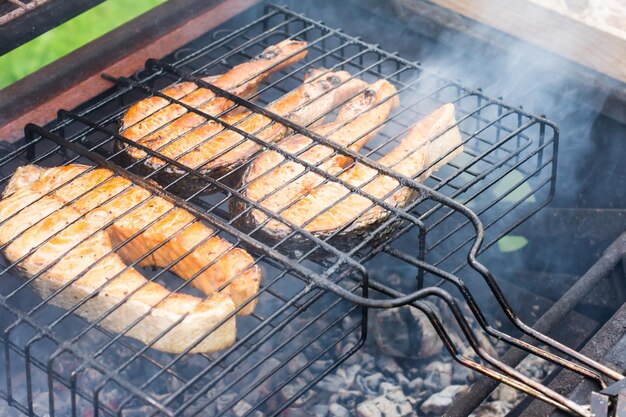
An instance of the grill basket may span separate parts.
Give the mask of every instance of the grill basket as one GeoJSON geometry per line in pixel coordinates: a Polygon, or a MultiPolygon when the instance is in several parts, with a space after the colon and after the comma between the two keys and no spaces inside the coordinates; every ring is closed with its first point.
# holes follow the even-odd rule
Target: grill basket
{"type": "MultiPolygon", "coordinates": [[[[45,128],[27,125],[25,139],[4,151],[0,160],[0,183],[4,186],[17,167],[30,163],[49,167],[73,163],[106,167],[194,214],[224,239],[250,252],[264,273],[255,313],[237,319],[237,340],[231,348],[212,354],[165,354],[126,336],[108,331],[50,303],[55,294],[43,300],[34,294],[25,279],[18,276],[15,265],[2,260],[3,278],[0,284],[0,324],[3,331],[0,396],[28,415],[165,415],[169,416],[232,415],[278,414],[356,351],[366,341],[368,308],[389,308],[410,304],[426,313],[456,360],[576,414],[586,415],[588,410],[563,398],[486,355],[451,292],[458,291],[484,332],[593,378],[601,373],[617,380],[620,376],[534,331],[518,320],[487,269],[475,258],[548,203],[554,193],[558,130],[552,123],[429,72],[422,67],[282,7],[268,6],[259,18],[232,31],[228,23],[168,57],[147,62],[146,68],[128,79],[106,76],[117,85],[74,111],[60,111],[58,120],[45,128]],[[320,239],[293,225],[291,234],[310,243],[296,252],[286,242],[266,242],[253,231],[240,231],[228,207],[235,199],[243,199],[250,208],[260,207],[242,195],[240,186],[233,184],[239,169],[215,179],[171,160],[162,159],[211,192],[182,197],[171,191],[176,184],[155,185],[152,174],[137,174],[136,166],[121,159],[120,143],[137,146],[119,134],[119,121],[130,105],[148,96],[159,96],[165,86],[189,80],[292,129],[399,180],[420,193],[415,203],[403,210],[390,207],[382,200],[363,195],[392,212],[384,224],[348,249],[336,245],[332,238],[320,239]],[[379,133],[357,154],[281,117],[266,112],[263,106],[301,84],[309,68],[343,69],[368,82],[386,78],[397,87],[401,103],[379,133]],[[410,126],[437,107],[452,101],[463,140],[463,153],[434,173],[423,185],[405,178],[374,162],[396,144],[410,126]],[[235,96],[201,80],[203,76],[223,73],[239,63],[251,59],[268,46],[288,38],[308,41],[308,58],[274,75],[271,83],[263,86],[251,102],[235,96]],[[525,333],[586,365],[577,365],[490,327],[465,282],[486,283],[513,324],[525,333]],[[465,359],[447,335],[446,324],[423,302],[424,298],[439,298],[448,306],[477,356],[465,359]],[[401,274],[401,283],[388,283],[389,269],[401,274]],[[381,238],[380,230],[393,230],[381,238]]],[[[175,292],[197,294],[194,289],[167,269],[139,271],[175,292]]],[[[189,106],[187,110],[209,119],[217,119],[189,106]]],[[[260,141],[254,134],[246,134],[247,140],[260,141]]],[[[288,159],[307,165],[292,154],[288,159]]],[[[237,131],[236,124],[224,128],[237,131]]]]}

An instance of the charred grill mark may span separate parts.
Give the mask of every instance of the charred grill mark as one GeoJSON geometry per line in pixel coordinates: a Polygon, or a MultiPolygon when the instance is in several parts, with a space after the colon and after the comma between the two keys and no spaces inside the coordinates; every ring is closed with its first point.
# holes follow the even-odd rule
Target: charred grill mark
{"type": "Polygon", "coordinates": [[[371,89],[368,89],[364,91],[364,98],[368,101],[370,101],[375,100],[376,96],[376,92],[375,91],[371,89]]]}
{"type": "Polygon", "coordinates": [[[268,48],[262,53],[258,55],[253,59],[254,61],[265,60],[269,60],[274,58],[281,54],[281,50],[278,48],[268,48]]]}
{"type": "Polygon", "coordinates": [[[341,78],[335,75],[332,75],[327,78],[329,81],[333,86],[337,86],[341,84],[341,78]]]}

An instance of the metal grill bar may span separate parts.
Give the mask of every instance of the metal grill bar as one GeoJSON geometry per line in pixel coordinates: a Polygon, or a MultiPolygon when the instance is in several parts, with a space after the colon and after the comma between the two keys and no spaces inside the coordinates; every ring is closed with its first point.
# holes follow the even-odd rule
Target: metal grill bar
{"type": "MultiPolygon", "coordinates": [[[[40,333],[44,333],[49,338],[56,341],[59,345],[59,349],[71,349],[71,352],[78,357],[84,362],[90,362],[90,366],[111,378],[138,397],[144,398],[151,403],[151,405],[159,409],[159,411],[164,413],[169,416],[173,414],[168,410],[152,399],[146,397],[144,393],[134,387],[129,383],[123,380],[118,380],[116,375],[108,370],[103,366],[95,361],[93,361],[76,346],[69,348],[69,343],[59,340],[54,337],[53,333],[46,329],[39,326],[28,316],[18,310],[14,309],[7,305],[5,308],[9,309],[15,315],[19,317],[21,321],[28,323],[40,333]]],[[[9,397],[10,403],[12,406],[13,401],[9,397]]]]}
{"type": "MultiPolygon", "coordinates": [[[[418,222],[418,220],[392,206],[383,200],[368,194],[360,189],[327,173],[316,166],[302,160],[296,160],[311,171],[323,176],[328,180],[333,180],[343,185],[354,193],[364,196],[381,206],[399,216],[404,217],[413,222],[418,222]]],[[[170,99],[175,103],[185,107],[189,110],[222,124],[228,130],[234,131],[248,139],[279,153],[284,156],[288,157],[292,155],[279,147],[271,143],[267,143],[256,136],[258,132],[251,134],[239,128],[234,124],[230,124],[209,114],[200,111],[193,107],[187,105],[180,100],[170,99]]],[[[193,173],[191,169],[173,159],[162,157],[157,152],[145,147],[141,147],[145,152],[149,152],[151,156],[156,156],[165,160],[178,168],[183,169],[189,174],[193,173]]],[[[285,222],[279,215],[280,213],[273,213],[264,208],[264,211],[275,219],[285,222]]],[[[346,148],[335,144],[327,140],[323,140],[328,144],[332,144],[336,151],[341,151],[346,148]]],[[[230,147],[218,154],[218,157],[233,149],[244,141],[242,141],[230,147]]],[[[118,139],[130,144],[130,141],[115,133],[107,131],[118,139]]],[[[289,226],[295,228],[298,232],[305,233],[305,228],[289,224],[289,226]]],[[[152,90],[153,93],[163,98],[168,97],[159,92],[152,90]]],[[[247,197],[237,191],[237,196],[244,199],[247,197]]],[[[319,239],[313,235],[309,236],[317,242],[319,239]]],[[[255,208],[262,208],[262,206],[255,202],[255,208]]],[[[232,99],[237,96],[230,96],[226,98],[232,99]]],[[[98,125],[92,124],[93,128],[98,125]]],[[[396,173],[395,177],[400,177],[396,173]]]]}
{"type": "MultiPolygon", "coordinates": [[[[120,175],[132,180],[135,184],[139,184],[144,188],[150,190],[153,194],[151,198],[158,196],[171,200],[175,205],[184,207],[190,212],[208,222],[213,222],[217,229],[224,229],[244,241],[250,245],[257,245],[259,249],[270,249],[263,244],[252,239],[247,235],[231,227],[225,227],[219,222],[207,215],[188,203],[182,201],[171,195],[164,192],[158,187],[147,181],[143,178],[123,170],[97,154],[87,150],[72,142],[65,142],[61,137],[47,133],[44,129],[34,125],[28,125],[27,131],[33,133],[37,133],[46,137],[54,141],[58,144],[74,151],[80,154],[87,155],[101,166],[105,167],[120,175]]],[[[305,278],[313,281],[317,280],[316,276],[313,271],[307,271],[303,269],[291,260],[283,255],[276,253],[272,253],[272,258],[281,261],[292,270],[305,273],[305,278]]],[[[136,265],[143,259],[156,251],[165,241],[161,244],[148,252],[146,254],[129,265],[129,267],[136,265]]],[[[149,227],[148,225],[135,234],[138,235],[144,231],[149,227]]],[[[126,302],[130,295],[119,303],[126,302]]],[[[236,313],[234,312],[223,320],[225,320],[236,313]]],[[[187,256],[186,252],[181,258],[187,256]]],[[[187,285],[186,281],[181,287],[187,285]]],[[[128,241],[132,240],[132,237],[126,240],[128,241]]]]}

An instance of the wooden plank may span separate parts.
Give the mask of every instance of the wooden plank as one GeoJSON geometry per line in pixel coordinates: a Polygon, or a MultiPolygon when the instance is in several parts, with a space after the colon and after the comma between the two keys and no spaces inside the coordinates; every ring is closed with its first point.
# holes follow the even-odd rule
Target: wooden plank
{"type": "MultiPolygon", "coordinates": [[[[622,82],[626,82],[626,38],[619,35],[622,30],[603,30],[596,25],[592,26],[570,15],[547,8],[537,2],[529,0],[474,0],[470,2],[463,0],[429,0],[433,3],[517,37],[571,60],[614,78],[622,82]]],[[[617,26],[622,19],[626,19],[626,10],[622,10],[620,16],[615,16],[617,26]]]]}
{"type": "Polygon", "coordinates": [[[28,123],[45,124],[54,120],[59,109],[71,109],[111,87],[111,83],[101,78],[101,72],[117,76],[129,76],[141,69],[148,58],[161,58],[259,2],[259,0],[229,0],[207,7],[200,13],[169,30],[156,36],[137,30],[143,20],[148,27],[157,23],[154,17],[165,18],[167,11],[161,8],[168,6],[183,9],[187,2],[168,2],[84,46],[4,89],[0,91],[0,134],[0,140],[12,142],[23,137],[23,128],[28,123]],[[109,60],[101,60],[94,65],[89,65],[89,61],[98,61],[104,51],[111,51],[111,44],[123,49],[121,56],[114,56],[109,60]],[[133,35],[141,44],[133,49],[118,40],[133,35]],[[15,116],[7,118],[7,114],[14,112],[15,116]],[[70,81],[70,85],[63,84],[70,81]]]}

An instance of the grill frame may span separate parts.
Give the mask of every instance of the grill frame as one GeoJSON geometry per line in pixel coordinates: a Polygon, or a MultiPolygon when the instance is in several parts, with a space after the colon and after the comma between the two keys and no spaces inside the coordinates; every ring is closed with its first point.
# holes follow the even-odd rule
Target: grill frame
{"type": "MultiPolygon", "coordinates": [[[[491,103],[494,103],[515,112],[516,114],[520,114],[534,119],[535,120],[540,121],[546,125],[552,127],[554,130],[553,142],[548,142],[548,144],[553,144],[555,150],[553,158],[556,159],[556,149],[557,143],[558,131],[555,126],[550,123],[545,119],[530,115],[518,109],[511,107],[507,106],[499,100],[494,100],[487,97],[483,95],[478,91],[465,89],[465,91],[470,91],[485,100],[487,100],[491,103]]],[[[519,218],[515,223],[506,229],[506,231],[496,235],[496,238],[494,238],[485,245],[481,247],[480,242],[476,246],[476,252],[480,247],[483,251],[488,247],[494,244],[498,239],[495,239],[499,236],[503,236],[507,232],[523,221],[528,217],[529,217],[535,212],[548,203],[552,196],[554,191],[554,172],[556,165],[555,159],[553,165],[552,163],[551,188],[550,193],[547,201],[543,201],[526,217],[519,218]]],[[[40,134],[49,139],[55,140],[49,131],[38,128],[34,126],[29,126],[29,132],[32,134],[40,134]]],[[[321,280],[314,276],[307,277],[319,286],[333,289],[328,285],[328,283],[321,280]]],[[[389,306],[394,304],[392,303],[402,304],[406,304],[411,299],[405,299],[401,301],[388,302],[378,301],[376,303],[383,303],[381,305],[389,306]]],[[[61,118],[68,116],[76,121],[76,114],[69,112],[64,112],[60,114],[61,118]]],[[[427,189],[415,183],[411,184],[405,181],[405,184],[410,184],[411,186],[419,188],[425,191],[429,191],[427,189]]],[[[326,141],[322,138],[316,137],[316,139],[323,143],[325,143],[329,146],[334,147],[333,144],[326,141]]],[[[53,132],[56,130],[62,130],[65,126],[61,123],[51,130],[53,132]]],[[[358,301],[366,304],[372,301],[366,298],[358,301]]],[[[385,53],[371,46],[366,46],[380,53],[385,53]]],[[[341,33],[336,30],[332,29],[328,29],[336,35],[341,33]]],[[[374,165],[378,169],[384,172],[386,168],[374,165]]],[[[347,37],[353,42],[358,42],[356,39],[347,37]]],[[[479,233],[479,237],[478,240],[482,240],[482,233],[479,233]]],[[[300,19],[305,19],[302,15],[296,15],[300,19]]],[[[415,65],[417,64],[405,62],[405,64],[410,65],[415,65]]],[[[372,162],[363,159],[361,160],[367,163],[371,163],[372,162]]],[[[302,131],[308,135],[311,135],[311,132],[302,131]]],[[[336,149],[343,152],[348,152],[344,149],[336,149]]],[[[311,22],[317,25],[322,25],[318,22],[311,22]]],[[[462,87],[455,83],[456,87],[463,89],[462,87]]],[[[358,158],[362,158],[356,155],[350,155],[358,158]]],[[[364,279],[366,279],[368,275],[364,274],[364,279]]],[[[399,60],[401,59],[394,56],[393,58],[399,60]]],[[[276,8],[276,10],[284,10],[280,8],[276,8]]],[[[364,285],[365,290],[368,285],[364,285]]],[[[207,89],[211,86],[206,85],[207,89]]],[[[282,123],[288,123],[283,120],[282,123]]],[[[387,172],[389,174],[393,175],[393,173],[387,172]]],[[[380,290],[384,287],[379,287],[380,290]]],[[[282,260],[287,261],[286,258],[282,260]]],[[[246,105],[251,106],[249,103],[246,105]]],[[[467,212],[471,213],[468,209],[467,212]]],[[[413,297],[418,297],[414,295],[413,297]]],[[[341,34],[342,36],[346,35],[341,34]]],[[[223,92],[220,93],[224,94],[223,92]]]]}

